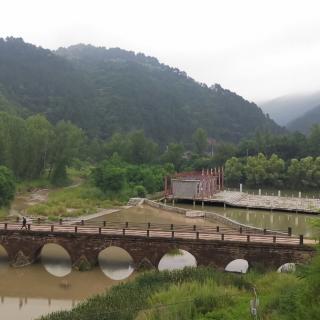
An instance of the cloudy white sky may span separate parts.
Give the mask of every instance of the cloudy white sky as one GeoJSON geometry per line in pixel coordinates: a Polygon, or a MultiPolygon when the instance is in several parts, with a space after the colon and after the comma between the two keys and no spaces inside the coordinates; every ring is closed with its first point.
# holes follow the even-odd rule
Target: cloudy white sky
{"type": "Polygon", "coordinates": [[[198,81],[209,84],[219,83],[224,87],[232,90],[253,101],[262,101],[286,94],[308,92],[320,90],[320,1],[268,0],[132,0],[0,0],[1,17],[0,22],[0,37],[12,36],[21,37],[26,41],[47,48],[53,49],[78,43],[88,43],[99,46],[112,47],[119,47],[157,57],[162,62],[182,69],[198,81]]]}

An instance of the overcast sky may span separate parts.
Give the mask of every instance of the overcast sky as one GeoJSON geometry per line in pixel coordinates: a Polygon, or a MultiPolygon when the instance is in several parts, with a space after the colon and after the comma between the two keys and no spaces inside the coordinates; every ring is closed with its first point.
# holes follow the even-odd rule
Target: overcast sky
{"type": "Polygon", "coordinates": [[[258,102],[287,94],[320,90],[320,1],[268,0],[99,0],[0,0],[1,17],[0,22],[0,37],[12,36],[24,38],[25,41],[51,49],[79,43],[88,43],[99,46],[112,47],[119,47],[157,57],[162,62],[185,71],[196,80],[209,84],[218,83],[250,100],[258,102]]]}

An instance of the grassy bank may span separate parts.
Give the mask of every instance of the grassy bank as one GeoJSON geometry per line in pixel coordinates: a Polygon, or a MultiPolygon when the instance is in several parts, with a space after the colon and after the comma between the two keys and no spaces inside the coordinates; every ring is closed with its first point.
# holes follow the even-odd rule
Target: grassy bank
{"type": "Polygon", "coordinates": [[[121,205],[124,203],[114,200],[106,199],[105,195],[100,190],[93,186],[89,182],[85,182],[77,186],[73,186],[50,190],[48,197],[48,201],[31,206],[27,210],[28,215],[39,216],[46,216],[53,220],[57,219],[60,217],[74,217],[86,214],[94,213],[103,208],[109,208],[121,205]]]}
{"type": "Polygon", "coordinates": [[[259,319],[272,320],[317,319],[320,311],[320,259],[318,255],[311,265],[300,269],[297,274],[287,274],[271,272],[262,274],[254,272],[244,275],[222,273],[209,268],[185,269],[181,271],[169,272],[152,272],[141,275],[130,282],[113,287],[109,292],[89,299],[85,302],[80,304],[71,311],[57,312],[41,318],[41,320],[109,320],[188,320],[192,319],[203,320],[217,320],[252,319],[249,311],[250,301],[254,295],[251,287],[255,286],[260,300],[259,313],[259,319]]]}

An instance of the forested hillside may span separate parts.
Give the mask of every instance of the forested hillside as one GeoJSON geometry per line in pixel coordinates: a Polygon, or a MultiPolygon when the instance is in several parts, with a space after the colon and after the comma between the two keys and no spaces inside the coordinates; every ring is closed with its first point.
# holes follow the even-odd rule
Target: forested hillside
{"type": "Polygon", "coordinates": [[[290,122],[287,126],[289,130],[295,131],[299,131],[305,134],[308,134],[311,128],[314,124],[319,124],[320,122],[320,105],[317,106],[304,114],[300,117],[290,122]]]}
{"type": "Polygon", "coordinates": [[[108,138],[115,132],[127,132],[137,129],[143,129],[146,135],[163,146],[172,141],[189,143],[193,134],[198,127],[205,129],[209,137],[217,140],[236,142],[255,133],[258,129],[274,132],[283,130],[267,117],[256,105],[245,100],[241,97],[217,85],[210,87],[196,82],[183,72],[160,63],[154,58],[116,48],[112,49],[98,48],[92,46],[80,45],[60,49],[55,52],[24,43],[22,39],[8,38],[0,40],[0,110],[8,111],[8,101],[12,104],[11,111],[22,116],[43,113],[53,124],[60,120],[69,120],[83,129],[91,137],[108,138]]]}

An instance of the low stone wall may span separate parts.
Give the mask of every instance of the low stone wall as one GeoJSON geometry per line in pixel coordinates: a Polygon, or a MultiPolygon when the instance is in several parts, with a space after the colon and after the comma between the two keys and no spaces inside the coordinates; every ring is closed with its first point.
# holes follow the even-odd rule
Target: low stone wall
{"type": "MultiPolygon", "coordinates": [[[[264,229],[242,224],[238,222],[228,218],[216,213],[210,212],[205,211],[205,216],[209,216],[215,220],[236,230],[240,230],[240,226],[242,228],[243,232],[247,232],[267,234],[272,234],[287,235],[287,233],[271,230],[264,230],[264,229]]],[[[190,210],[177,207],[170,206],[159,202],[153,201],[148,199],[144,199],[143,203],[152,207],[164,210],[166,211],[173,212],[186,215],[186,212],[190,210]]]]}

